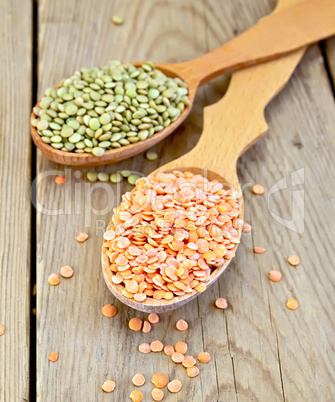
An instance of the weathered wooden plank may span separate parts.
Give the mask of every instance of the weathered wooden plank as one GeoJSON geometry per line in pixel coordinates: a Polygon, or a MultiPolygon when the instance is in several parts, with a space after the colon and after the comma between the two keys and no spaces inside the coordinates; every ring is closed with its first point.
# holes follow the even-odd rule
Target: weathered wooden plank
{"type": "Polygon", "coordinates": [[[2,0],[0,4],[1,23],[0,32],[0,91],[1,95],[0,110],[1,117],[0,130],[0,192],[1,196],[0,211],[0,324],[5,326],[6,333],[0,337],[0,401],[14,401],[29,400],[29,371],[30,289],[30,262],[31,210],[30,194],[31,168],[31,145],[28,125],[31,108],[31,71],[32,61],[31,44],[32,38],[31,21],[32,15],[31,2],[2,0]]]}
{"type": "MultiPolygon", "coordinates": [[[[183,377],[184,386],[182,395],[186,393],[196,400],[203,400],[199,381],[186,383],[186,374],[181,367],[177,367],[165,356],[138,354],[137,346],[146,340],[162,339],[166,343],[174,343],[181,338],[175,329],[170,335],[169,329],[182,311],[161,318],[163,322],[146,335],[134,333],[127,329],[127,322],[135,313],[114,300],[105,285],[101,274],[100,259],[102,231],[95,232],[97,224],[102,220],[106,223],[110,219],[111,210],[99,217],[87,211],[93,222],[85,224],[83,198],[74,199],[75,181],[82,187],[82,196],[88,197],[89,191],[84,186],[86,180],[74,180],[74,170],[71,170],[72,184],[68,178],[65,187],[56,187],[52,177],[44,179],[38,187],[38,198],[42,205],[53,209],[64,205],[64,197],[67,189],[69,195],[66,201],[72,208],[72,214],[55,216],[38,215],[38,271],[37,316],[38,326],[37,364],[37,391],[39,400],[69,400],[75,396],[79,400],[102,400],[104,396],[100,385],[108,378],[116,379],[117,387],[113,395],[114,400],[126,400],[134,387],[131,383],[132,376],[138,372],[145,374],[147,381],[143,389],[146,394],[151,392],[150,377],[156,372],[183,377]],[[50,288],[46,280],[50,273],[58,270],[64,264],[71,264],[75,271],[74,278],[62,282],[58,288],[50,288]],[[111,321],[101,315],[101,307],[108,302],[115,303],[120,311],[111,321]],[[75,242],[75,235],[85,229],[91,236],[87,243],[80,245],[75,242]],[[48,362],[48,354],[54,350],[59,353],[59,360],[55,365],[48,362]]],[[[40,31],[39,36],[39,94],[46,87],[57,84],[60,79],[82,65],[97,65],[105,63],[110,59],[172,61],[184,59],[184,48],[188,49],[187,57],[199,55],[206,51],[204,35],[207,22],[202,18],[203,8],[201,3],[194,5],[189,1],[179,5],[175,2],[142,2],[138,1],[112,2],[106,0],[99,3],[99,8],[94,7],[95,1],[84,1],[78,9],[72,3],[64,1],[40,1],[39,10],[40,31]],[[125,25],[116,28],[110,21],[113,14],[126,15],[125,25]],[[95,16],[91,19],[93,7],[95,16]],[[185,45],[180,46],[181,39],[185,45]]],[[[170,139],[157,148],[162,161],[176,157],[195,144],[200,131],[202,97],[199,93],[198,102],[191,121],[170,139]]],[[[100,170],[111,172],[127,167],[139,172],[148,173],[156,167],[158,162],[148,162],[140,155],[132,159],[100,170]]],[[[103,188],[97,188],[92,195],[93,206],[98,209],[106,205],[107,195],[103,188]]],[[[52,169],[63,169],[38,155],[38,173],[46,172],[52,169]]],[[[194,315],[189,317],[193,327],[200,329],[200,324],[194,315]]],[[[112,202],[114,207],[120,200],[120,194],[112,202]]],[[[131,188],[125,183],[121,188],[122,192],[131,188]]],[[[177,395],[169,398],[176,400],[182,397],[177,395]]]]}
{"type": "MultiPolygon", "coordinates": [[[[131,377],[141,371],[148,381],[141,389],[149,400],[150,380],[152,373],[160,372],[183,381],[183,390],[177,395],[169,394],[167,400],[214,401],[239,400],[314,400],[317,395],[325,400],[330,399],[334,373],[334,348],[330,340],[334,324],[326,312],[334,310],[331,260],[334,250],[320,230],[321,223],[333,233],[333,189],[331,181],[335,169],[330,154],[335,141],[331,135],[334,118],[334,107],[321,57],[316,47],[308,53],[287,89],[268,107],[267,116],[271,133],[240,159],[239,168],[241,183],[246,185],[245,196],[246,219],[252,222],[255,231],[244,237],[236,257],[225,274],[210,290],[179,310],[161,316],[161,323],[155,326],[149,334],[134,333],[127,329],[127,322],[132,316],[145,317],[121,305],[107,292],[100,270],[101,225],[108,222],[112,212],[102,211],[102,215],[93,214],[90,205],[99,210],[105,208],[110,199],[115,206],[119,201],[120,193],[131,188],[125,183],[118,192],[117,186],[103,186],[96,188],[75,176],[76,169],[67,170],[67,183],[62,187],[56,186],[51,176],[43,179],[38,187],[38,199],[43,207],[68,209],[56,217],[38,213],[38,306],[37,387],[39,400],[103,400],[101,385],[106,379],[115,379],[117,387],[112,397],[115,401],[127,400],[132,389],[131,377]],[[250,194],[249,184],[259,180],[268,190],[282,177],[301,167],[305,167],[305,230],[302,236],[277,223],[268,210],[266,196],[257,198],[250,194]],[[160,339],[165,344],[173,344],[179,340],[187,340],[191,355],[207,349],[212,355],[211,363],[201,367],[200,377],[190,380],[184,370],[164,355],[141,355],[136,351],[139,343],[160,339]],[[75,274],[71,280],[63,280],[58,288],[49,288],[46,277],[66,263],[73,266],[75,274]],[[103,317],[100,312],[102,306],[108,302],[116,304],[120,312],[111,320],[103,317]],[[212,306],[218,295],[228,298],[231,308],[223,313],[212,306]],[[267,280],[268,271],[276,268],[283,270],[283,280],[275,285],[267,280]],[[301,306],[298,311],[288,311],[285,306],[286,297],[297,296],[301,306]],[[189,321],[190,329],[185,333],[178,333],[173,326],[180,317],[189,321]],[[294,253],[301,257],[302,263],[298,268],[289,267],[285,257],[294,253]],[[85,244],[76,244],[75,237],[82,229],[91,235],[85,244]],[[253,256],[252,245],[263,245],[268,249],[263,256],[253,256]],[[50,351],[59,352],[59,361],[54,364],[47,362],[50,351]]],[[[100,65],[112,58],[132,60],[182,61],[214,48],[251,25],[274,8],[274,1],[249,2],[241,7],[234,1],[135,1],[113,2],[102,0],[96,8],[93,1],[83,0],[79,7],[69,1],[43,1],[39,5],[40,28],[39,37],[39,92],[83,65],[100,65]],[[124,26],[116,27],[110,22],[113,14],[127,15],[124,26]]],[[[157,147],[161,158],[156,162],[148,162],[140,155],[127,161],[95,170],[113,172],[125,167],[147,174],[157,166],[175,158],[194,146],[201,132],[203,104],[218,100],[227,84],[227,78],[220,78],[200,92],[191,116],[178,132],[157,147]]],[[[291,211],[290,190],[271,196],[271,211],[288,217],[291,211]]],[[[64,169],[38,155],[38,173],[64,169]]]]}

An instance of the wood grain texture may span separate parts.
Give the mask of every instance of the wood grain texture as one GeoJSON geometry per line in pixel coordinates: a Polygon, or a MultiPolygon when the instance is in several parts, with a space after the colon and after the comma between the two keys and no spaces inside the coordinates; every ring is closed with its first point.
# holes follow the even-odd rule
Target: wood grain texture
{"type": "MultiPolygon", "coordinates": [[[[243,186],[246,218],[254,226],[251,235],[244,235],[236,256],[223,276],[209,290],[178,310],[161,315],[161,321],[147,334],[131,332],[126,326],[130,317],[146,317],[122,305],[109,292],[101,276],[100,257],[103,228],[111,217],[111,207],[118,204],[120,197],[130,186],[93,185],[75,176],[76,169],[66,169],[67,183],[58,187],[51,176],[43,178],[38,186],[38,200],[44,208],[66,210],[54,217],[38,212],[37,231],[38,290],[37,297],[37,392],[39,401],[102,400],[127,401],[132,388],[131,377],[141,371],[148,381],[142,388],[147,400],[152,389],[150,378],[156,372],[165,373],[170,379],[178,378],[184,383],[181,393],[173,395],[165,391],[167,401],[287,400],[292,401],[331,400],[335,377],[333,336],[335,323],[332,316],[335,273],[333,269],[334,201],[333,179],[335,170],[332,154],[335,144],[333,133],[335,108],[322,58],[316,46],[308,51],[289,84],[267,109],[266,119],[270,128],[269,135],[248,151],[238,162],[238,175],[243,186]],[[250,193],[250,184],[260,181],[268,191],[277,181],[303,166],[305,173],[304,194],[305,226],[303,234],[295,233],[276,221],[269,212],[290,218],[293,192],[290,187],[272,195],[268,210],[267,195],[258,198],[250,193]],[[141,355],[137,351],[138,344],[156,339],[170,345],[181,339],[188,342],[190,355],[207,349],[212,355],[211,363],[201,366],[200,377],[188,379],[184,369],[162,354],[141,355]],[[68,280],[63,279],[58,287],[49,287],[47,276],[68,264],[74,268],[74,277],[68,280]],[[116,304],[119,312],[112,320],[102,316],[101,308],[106,303],[116,304]],[[118,384],[112,396],[103,394],[101,384],[107,379],[113,379],[118,384]],[[219,296],[227,298],[231,307],[224,312],[213,308],[213,301],[219,296]],[[271,268],[283,271],[283,281],[273,284],[267,277],[271,268]],[[285,300],[292,295],[298,299],[301,307],[296,311],[286,310],[285,300]],[[189,330],[182,334],[173,328],[179,318],[189,321],[189,330]],[[296,269],[288,265],[285,258],[291,254],[300,255],[301,263],[296,269]],[[74,238],[81,231],[87,231],[91,236],[86,243],[78,244],[74,238]],[[50,364],[47,359],[51,351],[59,352],[59,362],[50,364]],[[252,246],[265,246],[264,255],[253,255],[252,246]],[[101,215],[91,213],[89,197],[101,215]]],[[[112,58],[127,60],[151,59],[163,62],[177,62],[191,59],[217,47],[251,25],[274,8],[274,1],[259,0],[241,4],[230,0],[184,1],[117,1],[101,0],[96,8],[94,0],[84,0],[79,4],[63,0],[42,0],[39,4],[39,93],[83,65],[100,65],[112,58]],[[126,15],[125,25],[116,27],[110,22],[113,14],[126,15]]],[[[142,155],[95,171],[113,172],[126,167],[145,174],[192,149],[197,142],[202,129],[202,107],[218,100],[227,86],[227,78],[220,78],[203,88],[197,95],[192,113],[177,132],[156,147],[160,157],[156,162],[148,162],[142,155]]],[[[38,173],[65,170],[39,154],[38,173]]]]}
{"type": "MultiPolygon", "coordinates": [[[[123,147],[109,150],[99,157],[89,153],[76,154],[55,149],[43,142],[35,127],[31,124],[31,136],[37,148],[55,163],[74,166],[98,166],[117,162],[131,157],[146,150],[155,145],[176,130],[179,125],[186,119],[192,107],[197,89],[201,85],[216,77],[254,64],[279,58],[283,54],[288,53],[326,38],[335,34],[335,27],[333,23],[335,16],[335,3],[331,0],[310,0],[306,2],[289,3],[289,10],[279,7],[277,12],[265,17],[250,29],[214,50],[198,58],[182,63],[173,64],[155,63],[155,67],[161,70],[168,76],[182,78],[188,85],[189,106],[180,115],[177,120],[153,136],[143,141],[123,147]]],[[[31,121],[37,118],[34,112],[31,113],[31,121]]]]}
{"type": "Polygon", "coordinates": [[[29,382],[30,300],[30,264],[31,208],[30,204],[31,158],[31,142],[27,128],[31,105],[31,33],[31,20],[32,12],[30,2],[4,0],[0,2],[1,23],[0,28],[0,91],[1,95],[0,106],[0,191],[1,197],[0,214],[0,324],[5,326],[6,332],[0,339],[0,401],[20,401],[29,399],[29,382]],[[21,26],[18,30],[18,20],[21,26]]]}

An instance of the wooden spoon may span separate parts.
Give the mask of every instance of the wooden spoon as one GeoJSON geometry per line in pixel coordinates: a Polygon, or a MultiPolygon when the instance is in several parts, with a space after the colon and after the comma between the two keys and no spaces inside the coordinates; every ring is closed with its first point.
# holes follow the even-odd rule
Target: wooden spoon
{"type": "MultiPolygon", "coordinates": [[[[281,59],[250,68],[234,74],[225,97],[215,104],[205,108],[204,127],[200,140],[193,150],[181,157],[157,169],[154,173],[178,170],[199,173],[211,179],[216,179],[233,187],[240,194],[240,218],[243,218],[244,205],[236,170],[236,163],[238,158],[242,154],[262,136],[267,132],[268,127],[264,118],[264,112],[265,108],[272,98],[282,89],[289,79],[304,53],[305,49],[301,49],[281,59]]],[[[123,303],[135,309],[146,312],[165,312],[179,307],[196,297],[199,293],[195,291],[187,295],[176,297],[170,300],[157,300],[150,298],[141,303],[125,297],[121,294],[122,286],[113,284],[109,260],[106,253],[107,249],[102,247],[102,267],[105,280],[110,291],[123,303]]],[[[214,283],[226,268],[231,260],[226,260],[223,265],[213,270],[207,287],[214,283]]],[[[275,13],[280,9],[298,2],[300,0],[280,0],[275,13]]]]}
{"type": "MultiPolygon", "coordinates": [[[[128,158],[146,150],[160,141],[170,134],[185,120],[191,109],[197,88],[211,79],[225,73],[280,57],[282,55],[335,34],[335,0],[306,0],[278,13],[274,13],[263,19],[257,24],[221,47],[198,58],[187,62],[175,64],[155,64],[155,67],[161,70],[167,75],[173,77],[179,77],[188,84],[190,105],[183,111],[178,119],[166,128],[144,141],[107,151],[100,158],[88,153],[77,154],[70,152],[59,151],[44,143],[38,134],[36,128],[31,125],[31,135],[36,146],[53,161],[61,164],[81,166],[91,166],[112,163],[128,158]]],[[[33,112],[31,119],[37,118],[33,112]]],[[[142,63],[134,63],[139,66],[142,63]]]]}

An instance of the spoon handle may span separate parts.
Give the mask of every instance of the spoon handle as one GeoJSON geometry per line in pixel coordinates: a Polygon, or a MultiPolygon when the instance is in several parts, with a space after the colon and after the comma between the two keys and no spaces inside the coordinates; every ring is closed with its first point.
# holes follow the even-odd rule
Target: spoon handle
{"type": "Polygon", "coordinates": [[[178,71],[182,77],[187,77],[189,81],[202,85],[211,79],[222,74],[262,62],[277,58],[284,54],[288,53],[335,34],[335,0],[304,0],[282,11],[273,13],[269,16],[262,19],[254,26],[222,46],[194,60],[179,64],[178,71]]]}
{"type": "MultiPolygon", "coordinates": [[[[271,100],[285,85],[291,76],[304,53],[305,49],[300,49],[291,54],[276,60],[248,68],[233,74],[227,93],[220,101],[215,104],[205,108],[204,115],[204,128],[203,133],[197,145],[191,152],[193,159],[199,158],[199,166],[221,174],[238,190],[239,186],[236,171],[236,164],[238,157],[242,154],[268,131],[268,127],[264,117],[264,109],[271,100]]],[[[297,2],[300,0],[280,0],[274,13],[297,2]]]]}

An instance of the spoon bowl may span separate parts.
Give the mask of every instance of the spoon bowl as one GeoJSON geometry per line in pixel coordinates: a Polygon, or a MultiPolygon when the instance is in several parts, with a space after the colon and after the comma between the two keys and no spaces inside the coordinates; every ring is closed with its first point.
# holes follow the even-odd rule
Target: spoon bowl
{"type": "MultiPolygon", "coordinates": [[[[302,47],[326,38],[335,33],[335,2],[331,0],[305,0],[285,10],[274,13],[263,19],[251,28],[224,45],[198,58],[187,62],[171,64],[163,63],[154,63],[155,67],[171,77],[178,77],[188,84],[189,104],[175,121],[167,127],[146,140],[111,150],[106,151],[102,156],[98,157],[88,153],[77,153],[60,151],[43,142],[35,127],[31,125],[31,136],[36,146],[49,158],[57,163],[76,166],[97,166],[116,162],[133,156],[150,148],[171,134],[186,118],[190,112],[193,104],[197,88],[212,79],[220,75],[263,62],[278,58],[284,54],[292,52],[302,47]]],[[[33,111],[31,119],[37,118],[33,111]]],[[[133,63],[138,66],[143,63],[133,63]]]]}
{"type": "MultiPolygon", "coordinates": [[[[107,253],[108,249],[103,246],[102,249],[102,265],[103,275],[108,288],[113,294],[118,299],[125,304],[135,309],[148,313],[154,312],[161,313],[175,309],[187,303],[199,295],[199,293],[195,290],[182,296],[175,296],[170,300],[147,298],[142,302],[138,302],[133,299],[129,299],[122,295],[123,286],[119,284],[114,284],[112,280],[113,274],[110,268],[110,263],[107,253]]],[[[183,162],[183,157],[182,157],[158,169],[151,174],[154,175],[160,172],[166,173],[170,173],[176,170],[183,172],[191,172],[194,174],[199,174],[205,177],[209,180],[217,180],[225,186],[223,187],[231,188],[231,185],[221,176],[214,172],[197,168],[187,167],[179,167],[178,161],[183,162]]],[[[206,283],[206,288],[212,285],[226,269],[232,259],[223,260],[223,263],[214,267],[210,275],[210,279],[206,283]]],[[[238,219],[243,219],[244,206],[243,205],[243,198],[241,194],[238,200],[240,206],[238,219]]],[[[237,237],[240,239],[241,235],[241,228],[239,228],[237,237]]],[[[111,230],[113,225],[111,221],[107,230],[111,230]]],[[[238,244],[237,244],[232,250],[235,254],[238,244]]]]}

